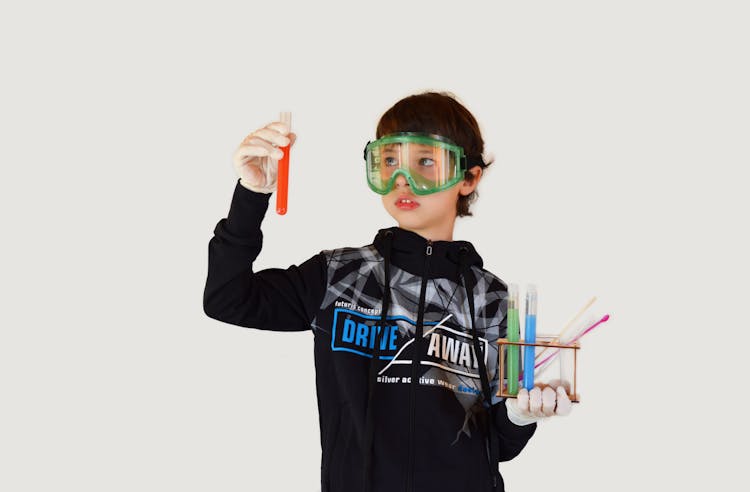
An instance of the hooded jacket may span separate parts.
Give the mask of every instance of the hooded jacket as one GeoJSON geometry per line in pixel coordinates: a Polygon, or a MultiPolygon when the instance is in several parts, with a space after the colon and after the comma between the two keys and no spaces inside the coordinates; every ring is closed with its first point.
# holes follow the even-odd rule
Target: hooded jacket
{"type": "Polygon", "coordinates": [[[204,311],[209,317],[239,326],[278,331],[313,331],[321,447],[321,492],[369,492],[504,491],[497,463],[515,458],[535,432],[536,424],[517,426],[508,420],[504,400],[498,396],[498,353],[496,339],[506,337],[507,285],[482,267],[482,260],[469,241],[430,241],[413,232],[395,227],[379,230],[371,245],[324,250],[301,264],[253,272],[252,264],[262,249],[261,222],[267,210],[270,194],[255,193],[241,186],[237,181],[228,216],[217,224],[209,244],[208,273],[204,294],[204,311]]]}

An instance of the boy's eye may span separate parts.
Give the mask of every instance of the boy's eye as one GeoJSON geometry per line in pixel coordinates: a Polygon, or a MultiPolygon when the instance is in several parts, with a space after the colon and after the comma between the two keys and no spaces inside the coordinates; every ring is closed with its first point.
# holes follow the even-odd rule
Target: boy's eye
{"type": "Polygon", "coordinates": [[[421,158],[419,161],[420,166],[431,167],[429,166],[434,166],[435,162],[433,159],[429,158],[421,158]]]}
{"type": "Polygon", "coordinates": [[[388,166],[394,166],[398,165],[397,159],[394,157],[386,157],[383,159],[387,167],[388,166]]]}

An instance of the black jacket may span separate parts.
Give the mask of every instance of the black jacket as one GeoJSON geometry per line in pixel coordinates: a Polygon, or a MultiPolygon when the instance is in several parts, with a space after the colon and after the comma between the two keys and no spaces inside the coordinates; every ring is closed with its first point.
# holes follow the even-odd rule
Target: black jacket
{"type": "Polygon", "coordinates": [[[212,318],[240,326],[279,331],[312,330],[322,450],[321,492],[373,492],[504,491],[497,463],[515,458],[533,434],[537,425],[517,426],[508,420],[503,399],[496,396],[498,377],[498,353],[495,341],[506,333],[507,287],[501,280],[482,268],[482,259],[468,241],[429,241],[415,233],[396,227],[380,230],[371,245],[322,251],[298,266],[253,272],[251,265],[262,249],[261,222],[267,210],[270,194],[253,193],[237,182],[228,217],[219,222],[209,243],[208,274],[204,295],[204,312],[212,318]]]}

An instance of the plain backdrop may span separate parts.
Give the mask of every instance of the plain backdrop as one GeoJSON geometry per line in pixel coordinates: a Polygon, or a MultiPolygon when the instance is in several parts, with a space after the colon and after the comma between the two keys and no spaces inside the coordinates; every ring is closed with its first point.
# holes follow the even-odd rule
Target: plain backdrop
{"type": "Polygon", "coordinates": [[[4,491],[254,491],[319,490],[320,451],[311,332],[285,334],[235,327],[207,318],[201,309],[209,243],[215,224],[227,213],[236,178],[230,156],[244,136],[290,110],[298,139],[292,154],[288,215],[268,214],[263,224],[265,243],[255,269],[298,264],[323,249],[370,244],[378,229],[395,225],[365,181],[362,151],[383,112],[403,96],[426,90],[451,91],[476,115],[494,163],[481,183],[473,217],[458,220],[455,238],[473,241],[488,269],[507,281],[539,286],[539,331],[555,332],[594,294],[594,310],[613,318],[583,341],[579,371],[581,401],[570,416],[544,421],[520,457],[501,466],[508,490],[744,490],[740,444],[747,439],[746,400],[747,286],[748,137],[750,128],[748,7],[741,1],[328,2],[73,2],[5,2],[0,10],[2,209],[0,384],[0,489],[4,491]]]}

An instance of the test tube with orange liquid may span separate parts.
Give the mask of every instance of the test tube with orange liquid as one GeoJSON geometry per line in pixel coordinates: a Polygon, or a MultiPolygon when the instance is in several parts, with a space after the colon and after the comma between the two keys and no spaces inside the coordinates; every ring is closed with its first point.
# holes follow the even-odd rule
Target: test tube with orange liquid
{"type": "MultiPolygon", "coordinates": [[[[289,161],[290,145],[279,148],[283,153],[283,157],[278,161],[277,182],[276,209],[277,214],[282,215],[286,214],[287,210],[288,190],[289,166],[289,161]]],[[[291,112],[281,112],[280,121],[286,125],[291,133],[291,112]]]]}

